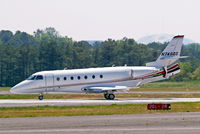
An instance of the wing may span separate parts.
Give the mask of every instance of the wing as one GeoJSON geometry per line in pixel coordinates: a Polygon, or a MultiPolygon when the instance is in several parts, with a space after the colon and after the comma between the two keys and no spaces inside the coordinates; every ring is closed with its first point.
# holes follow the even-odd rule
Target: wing
{"type": "Polygon", "coordinates": [[[124,91],[129,89],[125,86],[118,86],[104,87],[100,86],[102,87],[88,86],[90,87],[86,87],[82,88],[82,92],[83,91],[87,93],[101,93],[109,91],[115,92],[118,91],[124,91]]]}

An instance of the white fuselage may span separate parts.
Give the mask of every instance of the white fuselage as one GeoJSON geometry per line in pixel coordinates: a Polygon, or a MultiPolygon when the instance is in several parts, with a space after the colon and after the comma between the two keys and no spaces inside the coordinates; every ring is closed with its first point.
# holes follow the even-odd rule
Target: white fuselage
{"type": "MultiPolygon", "coordinates": [[[[127,90],[131,88],[136,87],[149,82],[163,80],[168,78],[172,75],[181,72],[177,62],[180,57],[181,48],[184,35],[179,35],[174,37],[163,51],[156,61],[147,63],[146,66],[136,67],[129,67],[125,66],[121,67],[110,67],[96,68],[80,69],[68,70],[46,71],[38,72],[32,75],[26,80],[18,84],[11,89],[11,93],[38,93],[42,94],[46,92],[75,92],[98,93],[104,93],[104,97],[107,99],[114,99],[114,92],[119,91],[127,90]]],[[[44,98],[41,95],[39,99],[44,98]]]]}
{"type": "Polygon", "coordinates": [[[134,79],[145,75],[146,75],[154,73],[159,71],[159,69],[154,67],[128,67],[124,66],[126,67],[114,67],[94,68],[82,69],[66,70],[46,71],[38,72],[32,75],[36,77],[33,79],[26,80],[18,84],[11,89],[11,92],[16,93],[34,93],[55,92],[84,92],[81,90],[85,87],[90,86],[99,86],[103,87],[116,86],[127,86],[128,89],[133,87],[137,87],[138,82],[140,84],[164,79],[162,76],[154,78],[144,79],[134,79]],[[42,79],[36,79],[37,76],[42,76],[42,79]]]}

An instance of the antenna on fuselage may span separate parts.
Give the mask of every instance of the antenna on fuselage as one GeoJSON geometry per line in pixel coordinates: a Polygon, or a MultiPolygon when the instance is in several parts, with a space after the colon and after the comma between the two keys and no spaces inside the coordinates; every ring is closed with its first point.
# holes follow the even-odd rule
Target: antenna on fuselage
{"type": "Polygon", "coordinates": [[[115,67],[115,64],[113,64],[112,67],[115,67]]]}
{"type": "Polygon", "coordinates": [[[67,67],[65,67],[64,70],[67,70],[67,67]]]}

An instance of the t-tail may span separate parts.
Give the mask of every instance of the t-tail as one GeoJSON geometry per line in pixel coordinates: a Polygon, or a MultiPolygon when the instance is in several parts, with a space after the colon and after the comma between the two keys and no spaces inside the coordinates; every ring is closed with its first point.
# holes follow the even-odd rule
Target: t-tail
{"type": "Polygon", "coordinates": [[[164,72],[164,77],[167,77],[167,74],[171,72],[171,70],[174,70],[175,66],[177,70],[179,69],[180,71],[180,68],[178,66],[178,62],[179,58],[186,58],[183,56],[184,57],[180,57],[181,50],[183,42],[184,35],[178,35],[174,37],[173,38],[169,43],[162,53],[160,55],[156,61],[152,62],[146,63],[146,66],[156,67],[163,68],[163,69],[165,73],[164,72]]]}

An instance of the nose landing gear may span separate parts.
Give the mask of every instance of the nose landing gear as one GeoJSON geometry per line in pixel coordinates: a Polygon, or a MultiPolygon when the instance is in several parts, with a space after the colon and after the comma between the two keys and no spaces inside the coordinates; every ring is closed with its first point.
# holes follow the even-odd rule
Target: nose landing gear
{"type": "Polygon", "coordinates": [[[43,94],[39,94],[41,95],[39,96],[38,97],[39,100],[43,100],[43,94]]]}

